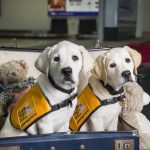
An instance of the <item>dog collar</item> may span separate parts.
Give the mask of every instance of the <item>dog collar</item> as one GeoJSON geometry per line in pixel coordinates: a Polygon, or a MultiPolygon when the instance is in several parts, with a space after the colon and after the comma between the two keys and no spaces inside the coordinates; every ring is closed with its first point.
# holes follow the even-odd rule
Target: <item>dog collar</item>
{"type": "Polygon", "coordinates": [[[48,78],[51,83],[54,87],[60,91],[65,93],[70,94],[73,92],[75,88],[73,88],[68,90],[61,87],[57,84],[56,83],[51,76],[49,72],[48,74],[48,78]]]}
{"type": "Polygon", "coordinates": [[[123,87],[121,88],[117,91],[115,91],[113,87],[108,84],[104,85],[104,82],[100,80],[100,81],[102,84],[108,91],[111,95],[115,95],[123,93],[124,91],[123,87]]]}

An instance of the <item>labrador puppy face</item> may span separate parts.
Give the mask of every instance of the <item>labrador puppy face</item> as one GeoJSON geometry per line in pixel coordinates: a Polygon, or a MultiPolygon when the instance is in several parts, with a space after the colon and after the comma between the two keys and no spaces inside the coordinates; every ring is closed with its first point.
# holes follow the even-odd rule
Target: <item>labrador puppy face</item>
{"type": "Polygon", "coordinates": [[[106,85],[107,83],[110,85],[115,89],[118,90],[121,86],[122,88],[123,84],[129,81],[135,81],[135,74],[137,74],[137,67],[140,65],[141,61],[141,55],[136,51],[126,46],[122,48],[114,48],[105,53],[97,58],[97,59],[94,66],[95,66],[93,70],[92,69],[93,76],[94,76],[98,79],[102,80],[106,85]]]}
{"type": "Polygon", "coordinates": [[[115,88],[123,86],[123,84],[129,81],[135,81],[134,66],[134,64],[130,55],[126,49],[116,48],[115,49],[115,50],[113,49],[108,53],[106,57],[107,57],[105,64],[106,68],[107,76],[107,82],[111,85],[115,87],[115,88]]]}
{"type": "Polygon", "coordinates": [[[76,44],[72,43],[68,41],[62,41],[52,47],[47,47],[41,54],[35,63],[35,67],[40,71],[48,76],[49,72],[55,82],[60,86],[66,89],[69,89],[78,85],[79,79],[79,74],[87,75],[86,74],[88,70],[89,70],[87,66],[90,54],[89,56],[88,52],[85,49],[85,48],[76,44]]]}
{"type": "Polygon", "coordinates": [[[79,46],[72,43],[66,44],[68,43],[61,43],[52,48],[51,54],[49,58],[49,62],[48,64],[49,68],[49,72],[53,78],[54,80],[57,84],[66,88],[71,88],[77,85],[78,83],[79,74],[81,70],[82,66],[82,58],[80,48],[79,46]]]}

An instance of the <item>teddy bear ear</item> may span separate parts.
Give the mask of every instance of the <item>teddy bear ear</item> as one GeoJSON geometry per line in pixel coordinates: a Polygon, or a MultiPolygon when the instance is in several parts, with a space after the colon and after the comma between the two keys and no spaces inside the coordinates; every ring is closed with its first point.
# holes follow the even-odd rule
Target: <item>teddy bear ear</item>
{"type": "Polygon", "coordinates": [[[23,60],[18,60],[18,62],[22,67],[23,68],[27,71],[28,69],[27,63],[23,60]]]}
{"type": "Polygon", "coordinates": [[[48,65],[47,62],[48,64],[48,59],[50,55],[51,51],[51,47],[46,47],[48,48],[44,49],[42,53],[40,54],[35,63],[35,67],[40,71],[45,74],[46,74],[48,65]]]}

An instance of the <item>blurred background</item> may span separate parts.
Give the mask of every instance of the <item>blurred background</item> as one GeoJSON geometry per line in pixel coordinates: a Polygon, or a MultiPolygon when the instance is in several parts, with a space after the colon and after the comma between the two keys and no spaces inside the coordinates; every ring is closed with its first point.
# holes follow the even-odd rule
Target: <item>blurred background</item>
{"type": "Polygon", "coordinates": [[[48,45],[52,45],[64,39],[72,41],[78,44],[81,44],[87,47],[94,47],[96,39],[100,39],[100,40],[104,46],[121,46],[127,44],[132,44],[136,43],[141,44],[150,42],[150,10],[149,8],[150,4],[150,0],[35,0],[0,0],[0,46],[12,46],[13,42],[17,39],[17,47],[39,47],[43,48],[48,45]]]}

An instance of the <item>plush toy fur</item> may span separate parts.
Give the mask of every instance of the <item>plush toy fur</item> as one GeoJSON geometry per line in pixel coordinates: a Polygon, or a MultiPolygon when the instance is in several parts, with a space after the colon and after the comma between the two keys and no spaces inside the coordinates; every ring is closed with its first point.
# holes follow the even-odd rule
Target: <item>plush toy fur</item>
{"type": "Polygon", "coordinates": [[[17,83],[26,77],[28,68],[24,60],[14,60],[10,61],[1,65],[0,68],[0,83],[4,85],[7,85],[13,83],[17,83]]]}
{"type": "Polygon", "coordinates": [[[143,101],[143,97],[144,93],[142,88],[136,83],[129,83],[131,82],[127,83],[124,86],[125,95],[124,102],[123,110],[121,115],[124,120],[129,124],[138,130],[140,138],[140,149],[145,150],[146,150],[150,149],[150,122],[141,112],[143,108],[144,103],[143,101]]]}
{"type": "MultiPolygon", "coordinates": [[[[23,60],[11,60],[13,61],[9,61],[1,65],[0,66],[0,82],[2,86],[6,86],[10,84],[17,83],[22,80],[26,78],[27,73],[28,69],[26,62],[23,60]]],[[[10,101],[10,99],[5,101],[2,99],[0,99],[0,116],[6,115],[5,114],[7,110],[6,108],[8,104],[8,103],[12,103],[10,101]]],[[[9,97],[9,94],[11,94],[12,98],[11,100],[12,102],[15,95],[13,97],[13,93],[6,93],[9,97]]],[[[1,97],[2,95],[1,91],[0,91],[1,97]]]]}

